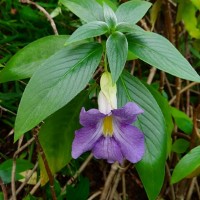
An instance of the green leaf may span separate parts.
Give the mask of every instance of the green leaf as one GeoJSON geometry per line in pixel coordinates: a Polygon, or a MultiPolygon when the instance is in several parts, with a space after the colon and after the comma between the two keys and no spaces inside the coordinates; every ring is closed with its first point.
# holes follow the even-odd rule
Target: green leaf
{"type": "Polygon", "coordinates": [[[28,78],[32,76],[33,74],[45,60],[59,50],[63,48],[64,48],[64,44],[66,40],[69,37],[66,35],[62,35],[58,36],[48,36],[37,40],[31,43],[19,51],[10,59],[6,65],[6,66],[0,73],[0,83],[16,80],[28,78]]]}
{"type": "Polygon", "coordinates": [[[117,23],[117,19],[115,14],[113,10],[105,3],[103,3],[104,18],[106,23],[107,23],[110,29],[114,29],[117,23]]]}
{"type": "Polygon", "coordinates": [[[125,103],[132,101],[136,102],[144,111],[144,113],[138,116],[138,119],[136,124],[145,135],[146,150],[143,158],[140,162],[136,164],[136,168],[142,181],[146,191],[149,199],[152,200],[156,199],[161,189],[164,180],[165,170],[166,146],[166,140],[165,125],[163,116],[161,111],[157,103],[151,94],[145,86],[136,78],[125,72],[121,76],[118,82],[118,103],[119,107],[124,106],[125,103]]]}
{"type": "Polygon", "coordinates": [[[127,40],[124,34],[119,32],[115,32],[111,35],[110,35],[106,43],[106,51],[108,59],[109,66],[111,71],[112,78],[114,83],[117,81],[125,65],[126,59],[127,59],[128,49],[128,45],[127,40]]]}
{"type": "Polygon", "coordinates": [[[200,77],[189,63],[172,44],[166,39],[160,35],[159,35],[155,33],[143,31],[138,29],[139,30],[136,30],[132,33],[127,34],[127,38],[129,46],[129,50],[133,52],[137,57],[153,66],[157,68],[173,75],[184,79],[193,81],[200,82],[200,77]]]}
{"type": "Polygon", "coordinates": [[[171,179],[171,183],[173,184],[181,180],[187,176],[189,175],[200,167],[200,146],[198,146],[193,149],[180,160],[176,166],[173,172],[171,179]]]}
{"type": "Polygon", "coordinates": [[[194,4],[199,11],[200,9],[200,1],[198,0],[190,0],[193,4],[193,6],[194,4]]]}
{"type": "Polygon", "coordinates": [[[132,32],[136,29],[139,29],[137,28],[142,29],[140,28],[138,28],[140,27],[136,25],[132,25],[128,23],[124,22],[121,22],[116,25],[116,29],[114,30],[125,33],[128,32],[132,32]]]}
{"type": "Polygon", "coordinates": [[[120,5],[117,10],[116,13],[117,18],[118,22],[124,22],[132,24],[132,25],[137,23],[145,14],[147,12],[151,5],[152,4],[146,1],[136,0],[132,1],[129,1],[120,5]]]}
{"type": "Polygon", "coordinates": [[[90,187],[88,178],[84,177],[81,176],[79,182],[75,187],[70,185],[67,186],[67,190],[66,197],[68,200],[87,200],[87,199],[89,195],[89,187],[90,187]]]}
{"type": "Polygon", "coordinates": [[[147,88],[151,93],[157,102],[157,103],[159,106],[165,119],[165,123],[167,138],[167,155],[169,155],[171,151],[172,141],[171,135],[173,130],[174,126],[172,119],[171,110],[170,111],[170,106],[166,98],[165,98],[155,89],[152,86],[145,83],[145,85],[147,88]]]}
{"type": "MultiPolygon", "coordinates": [[[[14,160],[10,159],[0,164],[0,176],[4,183],[6,184],[11,182],[11,175],[12,171],[13,161],[14,160]]],[[[33,168],[33,164],[26,160],[18,159],[16,161],[16,173],[15,180],[21,180],[19,179],[24,178],[20,175],[18,174],[21,172],[23,172],[29,169],[33,168]]]]}
{"type": "MultiPolygon", "coordinates": [[[[71,148],[72,142],[74,135],[75,130],[79,128],[79,115],[81,108],[85,105],[88,100],[87,92],[82,92],[65,106],[47,118],[39,133],[39,140],[42,146],[52,173],[54,174],[62,169],[71,159],[71,148]]],[[[44,185],[48,181],[48,177],[45,169],[42,165],[44,164],[40,162],[40,170],[41,184],[44,185]]]]}
{"type": "Polygon", "coordinates": [[[95,43],[87,43],[81,45],[73,46],[69,46],[61,50],[54,55],[48,59],[46,61],[39,70],[36,71],[32,77],[26,88],[21,100],[18,111],[15,124],[15,141],[24,133],[32,128],[47,117],[65,105],[75,97],[86,85],[89,81],[98,65],[101,59],[102,53],[102,45],[95,43]]]}
{"type": "Polygon", "coordinates": [[[70,10],[76,15],[80,18],[87,22],[96,21],[104,21],[103,12],[103,10],[101,6],[94,0],[86,0],[82,1],[78,0],[59,0],[59,3],[63,4],[66,7],[70,10]]]}
{"type": "Polygon", "coordinates": [[[190,144],[187,140],[181,138],[176,140],[175,141],[172,146],[172,151],[178,153],[183,153],[189,148],[190,144]]]}
{"type": "Polygon", "coordinates": [[[161,10],[162,2],[162,0],[156,0],[156,1],[153,5],[150,11],[150,19],[152,26],[151,30],[155,29],[154,28],[154,26],[156,22],[158,15],[161,10]]]}
{"type": "Polygon", "coordinates": [[[86,24],[83,25],[76,30],[69,38],[66,43],[68,44],[71,43],[79,41],[93,37],[99,36],[107,32],[108,32],[109,29],[107,24],[105,22],[99,21],[93,21],[95,22],[90,22],[86,24]]]}
{"type": "Polygon", "coordinates": [[[185,25],[186,30],[188,31],[191,36],[195,38],[200,39],[200,29],[198,27],[198,18],[196,16],[197,9],[195,5],[190,1],[186,0],[183,0],[179,3],[177,17],[176,21],[179,22],[177,21],[183,20],[185,25]]]}
{"type": "Polygon", "coordinates": [[[0,192],[0,200],[4,200],[4,196],[3,192],[0,192]]]}
{"type": "Polygon", "coordinates": [[[183,112],[173,107],[171,107],[171,112],[176,124],[180,130],[184,131],[183,132],[187,134],[191,134],[193,129],[193,124],[192,119],[191,119],[183,112]]]}
{"type": "Polygon", "coordinates": [[[103,6],[103,4],[104,2],[115,11],[117,10],[117,2],[118,4],[117,0],[113,1],[114,0],[96,0],[99,4],[103,6]]]}

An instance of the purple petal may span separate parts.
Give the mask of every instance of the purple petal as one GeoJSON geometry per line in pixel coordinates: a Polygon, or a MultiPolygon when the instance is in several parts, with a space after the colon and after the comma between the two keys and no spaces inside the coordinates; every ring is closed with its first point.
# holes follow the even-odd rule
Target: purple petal
{"type": "Polygon", "coordinates": [[[72,157],[76,159],[77,158],[83,153],[90,150],[94,147],[94,145],[101,136],[102,134],[101,128],[101,124],[102,123],[98,124],[97,128],[89,127],[84,127],[80,129],[75,132],[75,137],[72,144],[72,157]]]}
{"type": "Polygon", "coordinates": [[[96,109],[91,109],[87,111],[85,111],[85,108],[82,108],[80,114],[80,124],[84,126],[93,126],[97,124],[100,120],[106,116],[107,115],[105,115],[98,110],[96,109]]]}
{"type": "Polygon", "coordinates": [[[106,137],[102,136],[96,143],[93,149],[93,152],[94,156],[98,159],[105,159],[110,163],[115,163],[113,162],[118,161],[120,163],[124,162],[123,161],[123,156],[122,154],[119,146],[115,139],[112,137],[106,137]]]}
{"type": "Polygon", "coordinates": [[[145,151],[144,136],[142,132],[137,128],[133,126],[125,124],[120,124],[119,127],[116,123],[114,129],[114,136],[120,147],[123,155],[126,159],[133,163],[135,163],[141,160],[143,156],[145,151]]]}
{"type": "Polygon", "coordinates": [[[113,115],[118,120],[123,123],[131,124],[132,123],[137,119],[137,115],[143,113],[144,111],[136,104],[132,102],[128,102],[124,107],[117,109],[115,109],[111,111],[113,115]]]}

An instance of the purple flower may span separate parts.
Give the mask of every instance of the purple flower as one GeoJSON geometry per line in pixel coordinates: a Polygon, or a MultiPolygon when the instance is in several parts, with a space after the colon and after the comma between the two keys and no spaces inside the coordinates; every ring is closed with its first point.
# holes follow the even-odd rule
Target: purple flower
{"type": "Polygon", "coordinates": [[[117,109],[113,109],[109,108],[104,110],[99,105],[99,109],[91,109],[87,111],[83,108],[80,113],[80,123],[83,127],[75,132],[75,137],[72,146],[72,157],[76,159],[83,153],[87,151],[92,150],[93,155],[98,159],[106,159],[110,163],[117,161],[121,164],[125,158],[126,159],[133,163],[135,163],[141,160],[143,156],[145,151],[144,136],[142,132],[136,127],[131,125],[137,119],[137,115],[143,113],[143,110],[136,104],[132,102],[128,102],[124,107],[117,109]]]}

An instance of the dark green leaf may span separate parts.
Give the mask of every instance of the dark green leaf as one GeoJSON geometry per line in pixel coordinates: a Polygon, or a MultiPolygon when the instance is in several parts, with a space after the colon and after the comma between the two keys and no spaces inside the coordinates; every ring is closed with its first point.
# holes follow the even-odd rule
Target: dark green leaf
{"type": "Polygon", "coordinates": [[[15,141],[24,133],[32,128],[47,117],[56,111],[61,108],[74,98],[86,85],[89,81],[98,65],[101,59],[102,53],[102,46],[97,43],[88,43],[80,45],[74,46],[69,46],[61,50],[54,55],[48,59],[46,61],[39,70],[36,71],[32,77],[26,88],[21,100],[19,107],[15,125],[15,141]]]}
{"type": "Polygon", "coordinates": [[[184,131],[183,132],[187,134],[191,134],[193,129],[193,124],[192,119],[191,119],[183,112],[173,107],[171,107],[171,112],[176,124],[180,130],[184,131]]]}
{"type": "Polygon", "coordinates": [[[144,111],[144,113],[138,116],[138,119],[136,124],[145,135],[146,150],[143,159],[138,163],[136,165],[137,170],[142,181],[148,196],[150,200],[154,200],[158,195],[162,186],[164,178],[165,170],[166,146],[166,140],[165,125],[163,116],[161,111],[157,103],[151,94],[143,84],[136,78],[126,72],[124,72],[119,80],[118,87],[118,101],[119,107],[123,106],[126,103],[132,101],[136,102],[144,111]]]}
{"type": "Polygon", "coordinates": [[[117,81],[123,69],[127,58],[128,50],[128,44],[126,38],[124,34],[119,32],[115,32],[111,35],[110,35],[106,43],[106,51],[108,59],[109,66],[111,71],[112,78],[114,83],[117,81]]]}
{"type": "Polygon", "coordinates": [[[175,140],[175,141],[172,146],[172,151],[178,153],[184,153],[189,147],[190,143],[186,140],[181,138],[182,139],[179,139],[175,140]]]}
{"type": "Polygon", "coordinates": [[[104,3],[103,5],[104,15],[105,22],[107,23],[110,29],[114,29],[117,23],[117,19],[115,14],[113,10],[108,5],[104,3]]]}
{"type": "Polygon", "coordinates": [[[116,12],[116,14],[118,22],[124,22],[132,24],[136,24],[145,14],[147,12],[151,5],[152,4],[146,1],[136,0],[132,1],[129,1],[120,5],[116,12]]]}
{"type": "Polygon", "coordinates": [[[173,172],[171,179],[171,183],[175,183],[179,181],[189,175],[200,167],[200,146],[197,147],[193,149],[187,154],[182,158],[176,166],[173,172]]]}
{"type": "Polygon", "coordinates": [[[4,196],[3,192],[0,192],[0,200],[4,200],[4,196]]]}
{"type": "Polygon", "coordinates": [[[76,0],[60,0],[58,1],[70,10],[80,18],[87,22],[96,21],[104,21],[103,12],[103,10],[101,6],[94,0],[82,0],[84,1],[76,0]]]}
{"type": "MultiPolygon", "coordinates": [[[[11,175],[12,171],[13,161],[14,160],[10,159],[0,164],[0,176],[4,183],[6,183],[6,184],[11,182],[11,175]]],[[[16,161],[16,175],[15,180],[20,180],[18,179],[24,178],[20,175],[18,174],[21,172],[23,172],[29,169],[33,168],[33,164],[26,160],[18,159],[16,161]]]]}
{"type": "Polygon", "coordinates": [[[6,66],[0,73],[0,83],[16,80],[23,79],[31,77],[41,64],[43,62],[49,57],[59,50],[63,48],[64,48],[64,44],[66,40],[69,36],[65,35],[62,35],[58,36],[48,36],[37,40],[31,43],[16,53],[8,62],[6,66]]]}
{"type": "MultiPolygon", "coordinates": [[[[88,99],[88,96],[86,92],[82,92],[64,107],[59,110],[46,119],[44,124],[40,130],[39,135],[39,140],[42,146],[52,173],[54,174],[63,168],[71,159],[71,146],[74,135],[75,130],[79,127],[79,114],[81,109],[85,104],[88,99]]],[[[41,180],[41,184],[44,185],[48,180],[48,176],[46,176],[46,170],[42,167],[40,161],[41,180]]]]}
{"type": "Polygon", "coordinates": [[[194,81],[200,82],[200,77],[188,62],[180,53],[168,40],[161,36],[155,33],[143,31],[138,29],[133,32],[134,33],[127,34],[127,38],[129,46],[129,50],[133,52],[137,57],[155,67],[171,74],[178,77],[189,80],[194,81]]]}
{"type": "Polygon", "coordinates": [[[89,195],[89,181],[88,179],[84,177],[80,177],[79,183],[74,187],[70,185],[67,187],[67,191],[66,198],[69,200],[87,200],[87,199],[89,195]]]}
{"type": "Polygon", "coordinates": [[[79,41],[93,37],[99,36],[107,32],[108,32],[109,29],[107,24],[105,22],[99,21],[93,21],[95,22],[90,22],[80,27],[71,35],[67,41],[67,44],[79,41]]]}

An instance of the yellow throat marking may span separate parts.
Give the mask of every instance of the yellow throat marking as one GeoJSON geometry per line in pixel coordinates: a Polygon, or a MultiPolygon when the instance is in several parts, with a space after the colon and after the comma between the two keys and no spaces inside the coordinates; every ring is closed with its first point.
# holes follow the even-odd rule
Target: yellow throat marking
{"type": "Polygon", "coordinates": [[[103,123],[103,132],[104,136],[112,136],[113,134],[113,121],[112,116],[108,116],[104,118],[103,123]]]}

